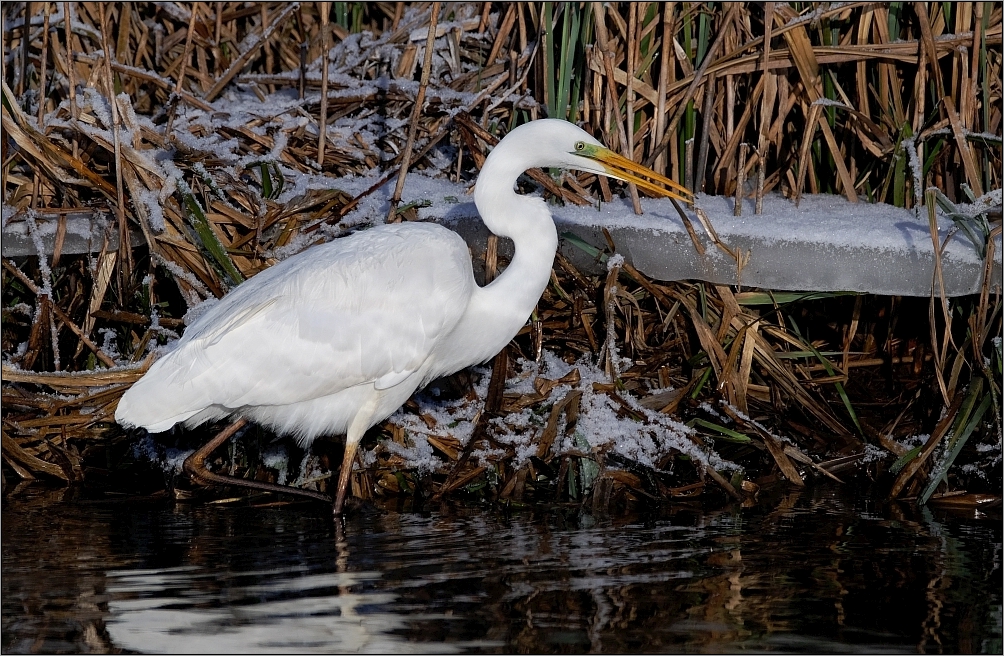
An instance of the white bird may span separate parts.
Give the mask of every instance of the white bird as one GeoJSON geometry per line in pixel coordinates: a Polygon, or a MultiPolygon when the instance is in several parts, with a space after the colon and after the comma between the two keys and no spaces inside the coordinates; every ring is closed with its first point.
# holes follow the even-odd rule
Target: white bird
{"type": "Polygon", "coordinates": [[[466,242],[450,229],[429,222],[382,225],[312,248],[279,263],[237,287],[193,323],[170,353],[160,359],[120,400],[114,417],[120,425],[162,432],[183,421],[189,427],[232,415],[240,420],[198,452],[195,465],[185,469],[199,478],[239,484],[238,478],[198,475],[205,456],[248,420],[296,437],[304,447],[321,435],[347,434],[334,508],[341,515],[356,448],[367,429],[393,414],[415,391],[432,380],[493,358],[517,333],[529,317],[549,281],[559,236],[543,199],[518,195],[513,189],[519,175],[533,166],[574,169],[621,179],[658,194],[684,199],[666,187],[690,194],[675,183],[607,149],[580,128],[559,119],[541,119],[515,128],[489,153],[476,184],[475,203],[487,228],[514,241],[515,253],[510,265],[489,285],[477,286],[466,242]]]}

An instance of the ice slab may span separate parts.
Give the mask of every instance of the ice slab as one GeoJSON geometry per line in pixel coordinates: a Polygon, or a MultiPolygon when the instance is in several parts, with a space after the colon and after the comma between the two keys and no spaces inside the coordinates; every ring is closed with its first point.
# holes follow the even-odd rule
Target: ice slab
{"type": "MultiPolygon", "coordinates": [[[[743,207],[743,216],[734,217],[732,198],[701,195],[696,204],[705,212],[722,242],[749,255],[748,261],[740,272],[735,260],[715,246],[692,210],[687,212],[706,253],[699,256],[677,212],[666,199],[642,199],[645,215],[635,216],[627,201],[618,201],[599,207],[551,207],[560,234],[570,233],[602,250],[606,245],[603,228],[608,230],[619,253],[646,275],[662,281],[697,279],[713,283],[796,291],[851,291],[885,295],[926,296],[930,295],[936,258],[926,213],[879,204],[851,203],[839,196],[817,195],[804,197],[799,206],[777,194],[765,197],[763,214],[755,215],[751,200],[743,207]]],[[[952,297],[979,293],[984,272],[984,262],[963,232],[956,232],[948,242],[941,259],[946,295],[952,297]]],[[[436,215],[432,207],[425,211],[464,236],[478,257],[483,254],[488,234],[472,203],[462,203],[436,215]]],[[[562,240],[561,252],[580,268],[600,274],[606,267],[567,240],[562,240]]],[[[992,290],[1001,290],[1001,239],[997,237],[992,273],[992,290]]],[[[952,220],[939,214],[939,239],[943,241],[953,226],[952,220]]],[[[504,240],[499,251],[511,257],[511,242],[504,240]]]]}
{"type": "MultiPolygon", "coordinates": [[[[570,233],[601,250],[607,246],[602,229],[607,228],[619,253],[644,274],[661,281],[696,279],[714,283],[793,291],[850,291],[886,295],[927,296],[931,293],[935,258],[926,209],[908,210],[883,204],[850,203],[840,196],[810,195],[803,198],[799,206],[777,194],[765,197],[763,213],[755,216],[752,201],[746,201],[740,218],[733,215],[734,200],[728,197],[700,195],[696,203],[706,214],[723,243],[750,256],[740,272],[735,261],[714,245],[693,210],[686,211],[706,252],[699,256],[677,211],[667,199],[642,199],[644,214],[636,217],[628,201],[621,199],[597,207],[551,206],[559,234],[570,233]]],[[[415,174],[409,176],[404,199],[429,201],[419,212],[420,219],[439,221],[460,233],[470,244],[477,263],[482,258],[489,234],[463,185],[415,174]]],[[[949,239],[941,259],[946,296],[952,297],[979,293],[985,266],[974,246],[960,230],[949,239]]],[[[107,234],[109,251],[118,248],[118,234],[114,223],[101,214],[68,214],[63,254],[99,252],[107,234]]],[[[24,221],[8,221],[3,229],[3,257],[36,256],[37,248],[24,221]]],[[[560,251],[584,271],[603,273],[606,267],[565,238],[560,251]]],[[[51,254],[59,216],[40,214],[35,220],[44,250],[51,254]]],[[[389,185],[372,197],[371,217],[356,217],[358,224],[381,219],[388,212],[379,194],[389,194],[389,185]]],[[[991,276],[994,292],[1002,288],[1001,238],[996,238],[991,276]]],[[[955,224],[939,212],[939,239],[942,243],[955,224]]],[[[499,250],[504,257],[512,257],[512,243],[503,239],[499,250]]],[[[141,235],[132,235],[133,244],[142,243],[141,235]]]]}
{"type": "MultiPolygon", "coordinates": [[[[105,214],[97,212],[73,212],[65,215],[66,229],[61,254],[68,255],[91,253],[100,253],[107,239],[106,251],[117,251],[119,244],[119,236],[117,223],[105,214]]],[[[4,224],[2,234],[2,257],[20,258],[38,256],[38,246],[32,237],[28,221],[16,220],[4,224]]],[[[60,218],[60,214],[38,212],[33,218],[42,249],[48,256],[53,252],[60,218]]],[[[130,240],[134,246],[143,243],[143,238],[137,231],[130,235],[130,240]]]]}

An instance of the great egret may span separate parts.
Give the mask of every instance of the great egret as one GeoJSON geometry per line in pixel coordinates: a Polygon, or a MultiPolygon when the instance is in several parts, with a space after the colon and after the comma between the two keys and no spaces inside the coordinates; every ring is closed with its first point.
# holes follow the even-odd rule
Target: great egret
{"type": "MultiPolygon", "coordinates": [[[[341,515],[357,446],[367,429],[391,415],[419,388],[433,379],[491,359],[516,335],[533,310],[549,280],[559,237],[545,201],[514,192],[518,176],[531,167],[574,169],[622,179],[654,193],[679,198],[690,193],[672,181],[609,150],[577,126],[558,119],[541,119],[514,128],[487,157],[475,187],[475,203],[486,226],[497,235],[513,239],[516,254],[504,272],[484,288],[476,285],[467,244],[455,232],[434,223],[385,224],[307,250],[263,271],[231,292],[188,327],[175,349],[158,361],[120,400],[114,417],[122,425],[160,433],[183,421],[190,427],[236,414],[239,427],[248,419],[296,437],[304,447],[321,435],[347,433],[334,508],[341,515]]],[[[201,460],[237,429],[231,425],[185,465],[196,478],[232,483],[241,481],[207,473],[201,460]]]]}

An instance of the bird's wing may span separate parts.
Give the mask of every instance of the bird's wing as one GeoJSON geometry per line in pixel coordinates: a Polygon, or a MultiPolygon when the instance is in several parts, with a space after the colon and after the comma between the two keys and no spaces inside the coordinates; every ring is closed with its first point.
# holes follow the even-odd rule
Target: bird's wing
{"type": "Polygon", "coordinates": [[[310,249],[252,278],[210,309],[187,331],[180,347],[163,359],[157,375],[185,397],[201,397],[205,406],[212,404],[234,408],[247,405],[281,405],[321,397],[370,381],[387,388],[404,380],[422,366],[436,344],[452,330],[465,311],[474,286],[468,250],[463,240],[450,230],[431,224],[406,224],[375,229],[310,249]]]}

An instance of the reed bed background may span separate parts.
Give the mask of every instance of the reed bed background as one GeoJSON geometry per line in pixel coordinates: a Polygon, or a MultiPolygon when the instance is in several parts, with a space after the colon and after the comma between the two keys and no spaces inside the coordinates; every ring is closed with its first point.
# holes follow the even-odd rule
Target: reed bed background
{"type": "MultiPolygon", "coordinates": [[[[3,225],[57,216],[54,247],[33,258],[3,261],[3,457],[5,477],[116,481],[130,478],[134,438],[113,425],[117,397],[152,363],[151,349],[182,332],[184,313],[276,262],[276,258],[349,231],[342,221],[401,171],[419,170],[472,184],[489,147],[514,125],[548,115],[574,121],[620,152],[702,192],[733,195],[835,193],[853,202],[883,202],[927,213],[940,205],[991,261],[1000,226],[1002,11],[997,3],[126,3],[30,2],[3,5],[3,225]],[[61,254],[67,216],[81,213],[107,218],[108,240],[90,255],[61,254]],[[343,176],[369,176],[374,184],[355,194],[337,188],[343,176]],[[258,114],[239,113],[234,94],[261,102],[258,114]]],[[[553,281],[530,324],[496,363],[483,399],[469,373],[454,381],[456,397],[486,404],[465,444],[412,403],[443,466],[426,476],[410,470],[392,448],[378,447],[352,483],[357,497],[587,500],[598,508],[701,496],[706,487],[743,501],[771,482],[857,471],[887,480],[891,496],[975,505],[1001,482],[1001,312],[987,266],[983,294],[957,301],[748,291],[699,283],[657,283],[624,264],[599,277],[584,275],[559,258],[553,281]],[[581,404],[598,394],[643,431],[672,416],[688,423],[694,443],[739,465],[727,472],[675,453],[652,468],[605,451],[553,450],[558,435],[573,435],[581,404]],[[535,378],[533,393],[504,394],[499,381],[517,373],[516,356],[538,361],[543,350],[600,363],[607,380],[535,378]],[[516,467],[514,449],[500,442],[489,419],[532,407],[538,455],[516,467]],[[500,453],[486,464],[470,457],[478,444],[500,453]]],[[[636,191],[595,176],[537,174],[531,180],[554,202],[592,204],[636,191]]],[[[219,464],[248,477],[276,478],[254,447],[221,457],[219,464]]],[[[388,220],[412,220],[415,206],[397,190],[388,220]]],[[[389,422],[372,437],[409,445],[406,428],[389,422]]],[[[500,266],[490,243],[484,269],[500,266]]]]}

